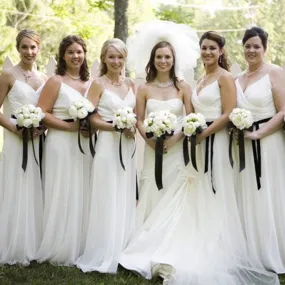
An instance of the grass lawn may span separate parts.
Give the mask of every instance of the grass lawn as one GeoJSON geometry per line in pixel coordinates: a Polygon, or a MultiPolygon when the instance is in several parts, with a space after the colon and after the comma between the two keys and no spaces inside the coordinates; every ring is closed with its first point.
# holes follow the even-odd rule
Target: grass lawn
{"type": "Polygon", "coordinates": [[[120,267],[118,274],[114,275],[108,274],[102,274],[93,272],[89,273],[84,273],[74,267],[60,267],[51,265],[48,263],[38,264],[33,262],[29,267],[17,266],[8,266],[0,267],[0,284],[3,285],[59,285],[110,285],[157,285],[162,284],[161,279],[157,278],[151,281],[146,280],[135,274],[120,267]]]}
{"type": "MultiPolygon", "coordinates": [[[[158,278],[151,281],[146,280],[122,268],[120,268],[117,275],[103,274],[93,272],[91,273],[83,273],[75,267],[61,267],[53,266],[47,263],[40,264],[32,263],[29,267],[15,266],[8,266],[0,267],[0,285],[18,285],[16,284],[26,285],[92,285],[157,285],[162,284],[162,280],[158,278]]],[[[285,285],[285,276],[281,276],[280,281],[281,285],[285,285]]]]}

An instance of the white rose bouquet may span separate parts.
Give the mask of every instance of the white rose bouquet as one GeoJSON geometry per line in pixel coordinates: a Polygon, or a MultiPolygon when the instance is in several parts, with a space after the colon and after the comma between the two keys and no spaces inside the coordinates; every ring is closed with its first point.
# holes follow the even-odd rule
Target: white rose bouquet
{"type": "Polygon", "coordinates": [[[25,105],[21,107],[17,110],[15,115],[17,124],[18,127],[23,128],[33,128],[31,127],[37,128],[39,127],[42,120],[45,116],[45,115],[40,107],[35,107],[34,105],[30,104],[29,105],[25,105]]]}
{"type": "Polygon", "coordinates": [[[190,137],[190,136],[202,133],[202,132],[207,126],[205,118],[202,114],[198,113],[192,113],[184,117],[182,125],[182,128],[185,136],[190,137]]]}
{"type": "MultiPolygon", "coordinates": [[[[124,107],[117,110],[114,115],[114,120],[113,118],[112,124],[115,129],[120,132],[120,133],[119,154],[121,166],[125,171],[125,166],[123,161],[122,152],[122,134],[125,129],[128,129],[135,133],[135,125],[137,121],[136,116],[136,115],[131,107],[124,107]]],[[[134,148],[134,153],[133,151],[132,158],[134,156],[136,148],[134,148]]]]}
{"type": "Polygon", "coordinates": [[[69,109],[69,113],[70,115],[73,119],[75,122],[77,119],[81,120],[87,118],[87,116],[91,114],[95,111],[95,107],[88,99],[84,98],[80,99],[82,100],[74,101],[72,104],[69,109]]]}
{"type": "Polygon", "coordinates": [[[243,130],[250,128],[252,125],[254,121],[251,112],[245,109],[238,108],[234,108],[230,115],[229,116],[230,121],[232,122],[236,129],[243,130]]]}
{"type": "Polygon", "coordinates": [[[152,137],[156,139],[155,148],[155,176],[156,184],[159,190],[163,189],[162,176],[163,155],[164,141],[167,136],[172,136],[177,125],[177,117],[168,110],[161,111],[151,112],[148,116],[144,121],[144,124],[146,132],[146,138],[152,138],[152,137]]]}
{"type": "Polygon", "coordinates": [[[28,104],[23,106],[16,110],[15,114],[11,117],[16,119],[16,123],[17,129],[22,131],[23,145],[23,146],[22,168],[25,172],[27,166],[28,158],[28,140],[31,139],[34,157],[37,164],[38,164],[38,161],[35,154],[33,135],[33,130],[34,128],[40,130],[42,129],[42,125],[41,122],[45,115],[40,107],[36,107],[32,104],[28,104]]]}
{"type": "Polygon", "coordinates": [[[241,172],[245,167],[245,157],[244,136],[244,131],[248,129],[253,125],[254,121],[251,112],[245,109],[239,108],[234,108],[230,115],[229,116],[230,122],[228,126],[229,128],[230,139],[229,146],[229,157],[230,163],[233,168],[234,164],[232,152],[232,143],[234,138],[236,138],[238,142],[239,150],[239,171],[241,172]]]}
{"type": "Polygon", "coordinates": [[[187,166],[190,160],[189,156],[188,141],[190,138],[191,144],[191,159],[193,167],[198,171],[196,160],[196,135],[202,133],[205,128],[206,130],[207,126],[206,121],[204,115],[200,113],[190,113],[190,114],[184,117],[183,120],[182,126],[182,130],[184,133],[185,137],[183,143],[183,153],[185,166],[187,166]]]}
{"type": "Polygon", "coordinates": [[[87,99],[83,97],[81,99],[73,102],[70,107],[69,110],[69,115],[72,117],[74,121],[79,120],[80,126],[78,130],[78,145],[81,152],[81,153],[85,154],[85,153],[82,148],[81,144],[80,135],[80,131],[88,131],[89,141],[89,148],[92,155],[94,158],[95,152],[95,146],[97,138],[96,131],[95,134],[95,138],[94,136],[95,141],[93,144],[92,139],[92,132],[90,123],[89,118],[91,115],[96,113],[96,109],[94,105],[87,99]]]}
{"type": "Polygon", "coordinates": [[[114,127],[118,130],[130,129],[134,128],[135,125],[137,121],[136,116],[136,115],[131,107],[125,107],[118,109],[115,113],[114,118],[112,123],[114,127]]]}
{"type": "Polygon", "coordinates": [[[163,136],[172,136],[177,125],[177,120],[176,116],[169,111],[167,110],[163,110],[165,111],[161,111],[151,112],[148,116],[144,121],[144,125],[146,130],[146,134],[148,138],[154,137],[155,138],[159,138],[163,136]]]}

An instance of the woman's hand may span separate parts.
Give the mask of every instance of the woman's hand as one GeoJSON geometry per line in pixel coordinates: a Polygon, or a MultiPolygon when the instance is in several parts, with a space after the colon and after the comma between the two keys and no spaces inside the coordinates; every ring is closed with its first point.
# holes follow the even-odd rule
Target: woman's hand
{"type": "Polygon", "coordinates": [[[11,132],[18,136],[18,137],[22,139],[23,135],[22,137],[22,130],[18,130],[16,126],[17,125],[13,125],[11,132]]]}
{"type": "Polygon", "coordinates": [[[80,127],[79,122],[78,120],[74,122],[70,122],[68,123],[69,125],[69,130],[70,132],[74,132],[78,131],[79,127],[80,127]]]}
{"type": "Polygon", "coordinates": [[[177,143],[182,137],[180,134],[176,134],[166,138],[164,142],[164,153],[168,153],[166,152],[177,143]]]}
{"type": "Polygon", "coordinates": [[[133,139],[135,135],[135,130],[128,129],[124,129],[123,134],[124,134],[126,138],[131,139],[133,139]]]}
{"type": "Polygon", "coordinates": [[[257,131],[249,132],[251,131],[245,131],[244,136],[245,139],[253,140],[257,140],[262,138],[261,137],[257,131]]]}

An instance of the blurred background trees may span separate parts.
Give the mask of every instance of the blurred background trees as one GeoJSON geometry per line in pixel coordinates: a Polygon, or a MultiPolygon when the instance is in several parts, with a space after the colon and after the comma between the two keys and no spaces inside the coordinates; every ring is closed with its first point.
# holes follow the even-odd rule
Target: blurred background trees
{"type": "Polygon", "coordinates": [[[48,59],[52,56],[56,56],[59,43],[62,38],[69,34],[78,34],[85,39],[88,47],[88,60],[90,64],[98,57],[102,43],[107,39],[116,36],[125,40],[128,34],[132,34],[137,23],[157,18],[187,24],[197,30],[199,35],[208,30],[218,30],[225,36],[227,41],[226,48],[231,62],[237,62],[244,67],[241,40],[245,29],[251,25],[258,25],[264,28],[269,34],[269,48],[267,54],[268,60],[279,65],[285,65],[285,55],[283,51],[285,30],[285,1],[277,0],[226,0],[222,1],[192,0],[163,1],[155,0],[6,0],[2,0],[0,4],[0,67],[8,54],[15,63],[19,59],[15,46],[15,37],[20,29],[29,28],[36,30],[41,36],[42,40],[41,51],[38,61],[38,65],[41,70],[47,63],[48,59]]]}

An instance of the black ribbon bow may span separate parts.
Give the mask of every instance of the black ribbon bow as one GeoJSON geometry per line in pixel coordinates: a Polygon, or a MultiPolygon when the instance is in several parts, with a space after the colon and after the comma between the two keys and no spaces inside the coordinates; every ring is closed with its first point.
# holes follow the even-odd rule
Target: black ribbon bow
{"type": "MultiPolygon", "coordinates": [[[[155,179],[158,190],[161,190],[163,187],[162,177],[163,163],[163,148],[164,140],[165,140],[167,136],[172,136],[174,132],[173,131],[169,134],[170,133],[167,133],[161,136],[156,139],[155,148],[155,179]]],[[[154,135],[151,131],[150,133],[146,133],[146,137],[149,139],[153,137],[154,135]]]]}
{"type": "MultiPolygon", "coordinates": [[[[120,129],[115,126],[114,127],[118,133],[119,132],[120,132],[119,147],[119,153],[120,163],[123,169],[124,170],[125,170],[125,166],[123,161],[122,148],[122,137],[124,130],[125,129],[120,129]]],[[[136,140],[134,136],[133,140],[134,138],[134,150],[132,155],[131,158],[133,158],[135,154],[136,150],[136,140]]],[[[112,121],[108,121],[106,122],[111,124],[114,122],[112,121]]]]}
{"type": "MultiPolygon", "coordinates": [[[[209,165],[209,146],[210,148],[210,160],[211,174],[211,178],[212,190],[215,195],[216,193],[216,191],[214,187],[213,178],[213,162],[214,146],[215,134],[212,134],[206,138],[205,149],[205,162],[204,173],[207,173],[208,171],[209,165]]],[[[206,122],[207,126],[209,126],[214,122],[206,122]]]]}
{"type": "Polygon", "coordinates": [[[97,112],[97,108],[96,110],[95,108],[93,112],[89,112],[87,116],[83,119],[79,119],[80,128],[78,130],[78,145],[81,152],[81,153],[85,154],[85,153],[81,145],[81,137],[80,132],[81,130],[88,131],[89,142],[89,146],[90,152],[93,158],[95,155],[95,147],[97,140],[97,134],[95,131],[94,138],[94,143],[92,140],[92,130],[90,121],[89,117],[97,112]]]}
{"type": "MultiPolygon", "coordinates": [[[[193,168],[198,172],[197,164],[196,159],[196,152],[197,138],[197,134],[201,134],[203,131],[204,130],[200,127],[196,129],[196,133],[189,137],[185,136],[183,142],[183,152],[184,162],[185,166],[187,166],[190,160],[189,156],[189,152],[188,143],[190,139],[190,145],[191,160],[193,168]]],[[[182,130],[183,132],[183,127],[182,130]]]]}
{"type": "Polygon", "coordinates": [[[245,154],[244,135],[244,130],[239,130],[241,129],[236,128],[232,122],[229,122],[228,126],[229,130],[230,137],[229,142],[229,158],[232,169],[234,166],[234,162],[232,152],[232,147],[234,135],[235,133],[237,134],[239,150],[239,172],[243,171],[245,168],[245,154]]]}
{"type": "MultiPolygon", "coordinates": [[[[31,139],[33,152],[34,158],[37,164],[38,165],[39,165],[38,161],[36,157],[35,149],[34,144],[33,133],[34,127],[29,128],[23,127],[16,125],[17,130],[21,130],[22,132],[23,151],[22,152],[22,168],[24,171],[25,172],[27,167],[28,159],[28,144],[29,138],[31,139]]],[[[16,116],[12,115],[11,118],[16,119],[17,119],[16,116]]],[[[42,127],[43,126],[38,126],[40,127],[35,128],[40,130],[42,127]]],[[[41,154],[41,150],[39,148],[39,150],[41,154]]],[[[40,144],[39,147],[41,147],[40,144]]],[[[41,169],[41,166],[40,167],[41,169]]]]}

